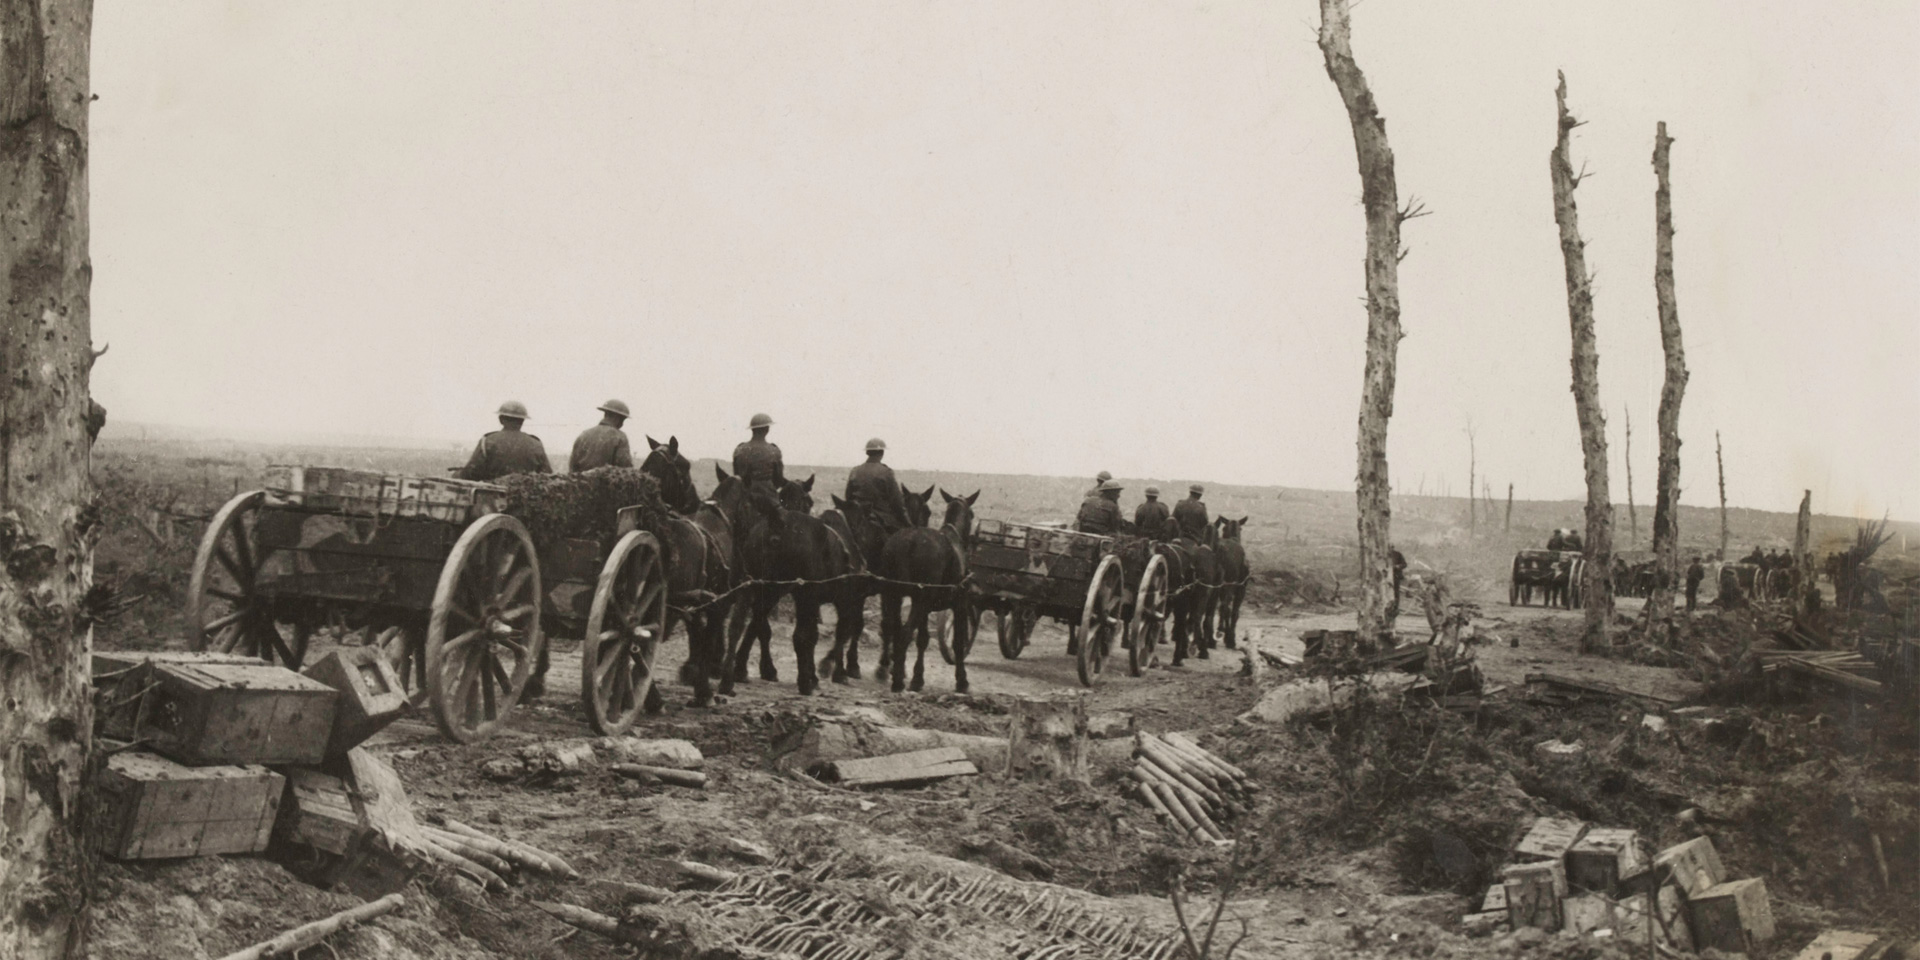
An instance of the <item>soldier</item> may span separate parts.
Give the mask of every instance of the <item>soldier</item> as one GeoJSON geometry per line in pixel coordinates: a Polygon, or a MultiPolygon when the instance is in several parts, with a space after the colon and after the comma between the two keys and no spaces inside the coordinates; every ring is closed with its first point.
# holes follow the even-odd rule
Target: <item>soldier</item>
{"type": "Polygon", "coordinates": [[[845,490],[845,500],[858,504],[889,534],[911,525],[906,513],[903,490],[890,467],[882,463],[886,448],[884,440],[873,437],[865,446],[867,461],[853,468],[849,475],[845,490]]]}
{"type": "Polygon", "coordinates": [[[1204,492],[1203,485],[1197,483],[1190,485],[1190,497],[1178,503],[1172,510],[1172,519],[1176,526],[1178,535],[1202,543],[1206,543],[1210,520],[1207,509],[1202,499],[1204,492]]]}
{"type": "Polygon", "coordinates": [[[1560,551],[1565,549],[1566,539],[1566,531],[1560,528],[1555,528],[1552,532],[1547,542],[1546,549],[1550,551],[1560,551]]]}
{"type": "Polygon", "coordinates": [[[732,460],[734,474],[750,486],[757,486],[777,497],[781,483],[785,481],[782,454],[778,446],[765,439],[773,421],[766,413],[757,413],[750,418],[751,439],[736,446],[732,460]]]}
{"type": "Polygon", "coordinates": [[[1576,530],[1568,529],[1565,535],[1563,549],[1570,552],[1580,552],[1584,550],[1582,535],[1576,530]]]}
{"type": "Polygon", "coordinates": [[[1158,499],[1161,490],[1156,486],[1147,486],[1145,490],[1145,500],[1136,509],[1133,522],[1140,535],[1156,540],[1164,537],[1170,517],[1169,508],[1158,499]]]}
{"type": "Polygon", "coordinates": [[[569,460],[569,472],[577,473],[603,466],[630,468],[634,467],[628,439],[621,427],[630,414],[629,406],[617,399],[610,399],[598,408],[604,415],[600,423],[582,432],[575,441],[569,460]]]}
{"type": "Polygon", "coordinates": [[[458,473],[459,478],[478,481],[490,481],[516,473],[552,473],[551,466],[539,437],[521,431],[521,427],[528,415],[526,406],[518,401],[510,400],[501,405],[497,413],[502,429],[486,434],[476,446],[468,462],[458,473]]]}
{"type": "Polygon", "coordinates": [[[1694,555],[1686,571],[1686,611],[1692,613],[1696,610],[1698,589],[1705,576],[1705,569],[1700,557],[1694,555]]]}
{"type": "Polygon", "coordinates": [[[1118,497],[1123,488],[1118,482],[1108,479],[1082,501],[1076,520],[1076,529],[1085,533],[1107,535],[1128,532],[1128,527],[1118,503],[1118,497]]]}
{"type": "Polygon", "coordinates": [[[1090,497],[1098,494],[1102,490],[1102,485],[1111,480],[1112,480],[1112,475],[1109,471],[1103,470],[1097,473],[1093,487],[1089,488],[1084,496],[1090,497]]]}
{"type": "Polygon", "coordinates": [[[85,418],[85,426],[90,444],[97,440],[98,435],[105,425],[107,417],[106,408],[89,397],[89,410],[85,418]]]}
{"type": "Polygon", "coordinates": [[[1407,565],[1406,557],[1394,546],[1390,545],[1389,556],[1391,570],[1393,593],[1386,615],[1390,620],[1398,616],[1401,599],[1404,575],[1407,565]]]}

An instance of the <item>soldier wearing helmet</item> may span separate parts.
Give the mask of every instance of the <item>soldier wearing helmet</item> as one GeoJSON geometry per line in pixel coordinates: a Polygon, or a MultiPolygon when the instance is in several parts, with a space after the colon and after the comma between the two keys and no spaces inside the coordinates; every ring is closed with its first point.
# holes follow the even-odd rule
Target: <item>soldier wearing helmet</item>
{"type": "Polygon", "coordinates": [[[1113,479],[1112,475],[1109,471],[1101,470],[1096,475],[1094,479],[1094,485],[1086,491],[1084,497],[1092,497],[1098,495],[1102,489],[1102,485],[1113,479]]]}
{"type": "Polygon", "coordinates": [[[1080,532],[1103,535],[1131,532],[1131,525],[1126,522],[1118,503],[1118,495],[1124,488],[1116,481],[1109,479],[1102,483],[1083,500],[1076,518],[1075,526],[1080,532]]]}
{"type": "Polygon", "coordinates": [[[634,466],[628,439],[621,427],[630,415],[630,408],[622,400],[610,399],[596,409],[604,413],[600,423],[585,430],[576,438],[569,460],[569,472],[575,473],[606,466],[629,468],[634,466]]]}
{"type": "Polygon", "coordinates": [[[736,446],[732,460],[734,474],[750,486],[756,486],[776,496],[785,479],[783,459],[779,447],[765,439],[773,421],[766,413],[756,413],[750,420],[751,439],[736,446]]]}
{"type": "Polygon", "coordinates": [[[865,446],[867,460],[853,469],[848,476],[844,499],[860,506],[877,522],[885,533],[889,534],[910,525],[906,510],[903,491],[891,468],[882,462],[887,447],[883,439],[873,437],[865,446]]]}
{"type": "Polygon", "coordinates": [[[1141,536],[1156,539],[1162,539],[1167,531],[1170,515],[1167,505],[1159,501],[1160,489],[1156,486],[1148,486],[1145,490],[1146,499],[1136,509],[1133,522],[1141,536]]]}
{"type": "Polygon", "coordinates": [[[552,473],[551,466],[541,440],[536,436],[523,432],[521,428],[528,415],[525,404],[511,400],[502,404],[497,413],[502,429],[487,434],[479,441],[467,463],[457,474],[462,480],[491,481],[516,473],[552,473]]]}
{"type": "Polygon", "coordinates": [[[1189,487],[1189,498],[1178,503],[1172,510],[1172,516],[1179,536],[1201,543],[1206,543],[1210,524],[1209,514],[1202,498],[1204,491],[1203,485],[1196,483],[1189,487]]]}

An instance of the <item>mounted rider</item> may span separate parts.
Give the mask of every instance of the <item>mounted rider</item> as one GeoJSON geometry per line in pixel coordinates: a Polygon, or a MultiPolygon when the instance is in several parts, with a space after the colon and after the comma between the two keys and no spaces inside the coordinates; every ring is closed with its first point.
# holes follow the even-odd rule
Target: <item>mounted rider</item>
{"type": "Polygon", "coordinates": [[[886,535],[912,525],[907,515],[903,491],[891,468],[882,462],[886,449],[885,440],[876,437],[868,441],[865,448],[868,460],[852,469],[847,479],[844,498],[849,502],[858,504],[886,535]]]}
{"type": "Polygon", "coordinates": [[[621,427],[630,416],[630,409],[622,400],[611,399],[596,408],[604,414],[600,423],[582,432],[575,441],[569,458],[569,473],[578,473],[604,466],[634,468],[629,441],[621,427]]]}
{"type": "Polygon", "coordinates": [[[1146,499],[1137,507],[1134,516],[1134,524],[1141,536],[1157,540],[1164,538],[1169,529],[1170,511],[1166,504],[1159,501],[1160,491],[1158,487],[1149,485],[1144,491],[1146,499]]]}
{"type": "Polygon", "coordinates": [[[520,401],[508,400],[499,407],[497,417],[502,429],[488,433],[479,441],[468,461],[455,475],[462,480],[491,481],[511,474],[524,473],[551,474],[552,469],[543,445],[538,437],[522,431],[521,427],[528,416],[527,408],[520,401]]]}
{"type": "Polygon", "coordinates": [[[1125,520],[1118,502],[1119,493],[1124,489],[1117,481],[1109,479],[1103,483],[1083,500],[1076,517],[1075,528],[1080,532],[1107,536],[1130,532],[1132,528],[1125,520]]]}
{"type": "Polygon", "coordinates": [[[1190,484],[1188,498],[1175,505],[1172,511],[1172,519],[1180,536],[1198,543],[1207,543],[1209,538],[1210,518],[1202,497],[1205,493],[1203,484],[1190,484]]]}
{"type": "Polygon", "coordinates": [[[1083,497],[1090,497],[1098,495],[1102,488],[1102,485],[1113,479],[1112,475],[1109,471],[1101,470],[1096,475],[1094,479],[1094,485],[1086,491],[1083,497]]]}
{"type": "Polygon", "coordinates": [[[751,439],[736,446],[732,458],[733,472],[751,489],[761,491],[777,499],[781,485],[785,482],[782,454],[779,447],[765,439],[774,421],[767,413],[755,413],[750,420],[751,439]]]}

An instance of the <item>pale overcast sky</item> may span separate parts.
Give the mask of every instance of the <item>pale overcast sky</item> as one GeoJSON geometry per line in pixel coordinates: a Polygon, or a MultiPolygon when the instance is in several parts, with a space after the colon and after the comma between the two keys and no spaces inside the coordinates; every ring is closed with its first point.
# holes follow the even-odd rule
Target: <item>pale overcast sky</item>
{"type": "MultiPolygon", "coordinates": [[[[504,398],[523,399],[551,450],[563,450],[610,395],[634,405],[633,433],[678,434],[694,456],[727,454],[753,411],[771,412],[789,462],[854,463],[867,436],[885,436],[900,466],[987,471],[1173,477],[1350,489],[1365,321],[1358,177],[1347,122],[1314,42],[1315,2],[653,0],[649,2],[98,2],[94,34],[91,181],[94,339],[113,348],[95,369],[95,390],[116,420],[259,432],[384,434],[472,442],[504,398]]],[[[1713,431],[1723,432],[1735,504],[1789,510],[1809,485],[1822,511],[1920,517],[1920,323],[1920,6],[1909,2],[1369,0],[1355,8],[1355,48],[1387,120],[1403,197],[1419,196],[1434,214],[1409,224],[1401,276],[1405,331],[1389,452],[1397,491],[1465,491],[1470,421],[1483,476],[1527,499],[1581,494],[1564,288],[1547,175],[1558,67],[1581,119],[1573,150],[1593,173],[1577,194],[1593,270],[1616,499],[1625,501],[1621,427],[1631,411],[1638,500],[1651,502],[1661,361],[1652,285],[1652,134],[1661,119],[1673,135],[1678,297],[1692,375],[1683,412],[1685,502],[1714,503],[1713,431]]]]}

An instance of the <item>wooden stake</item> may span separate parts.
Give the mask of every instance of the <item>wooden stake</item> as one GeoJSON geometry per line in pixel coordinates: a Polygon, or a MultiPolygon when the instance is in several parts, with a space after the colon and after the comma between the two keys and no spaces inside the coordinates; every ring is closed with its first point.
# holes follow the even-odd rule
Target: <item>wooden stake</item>
{"type": "Polygon", "coordinates": [[[1219,794],[1202,784],[1194,777],[1180,769],[1177,763],[1162,751],[1152,746],[1143,744],[1141,751],[1141,758],[1149,762],[1170,777],[1172,781],[1207,799],[1211,803],[1218,805],[1222,802],[1219,794]]]}
{"type": "Polygon", "coordinates": [[[1184,805],[1180,801],[1174,785],[1156,781],[1145,785],[1159,796],[1163,806],[1170,811],[1176,822],[1190,835],[1198,837],[1206,836],[1184,805]]]}
{"type": "Polygon", "coordinates": [[[699,772],[628,763],[619,763],[610,765],[611,770],[620,775],[645,782],[663,782],[673,785],[703,790],[707,782],[705,775],[699,772]]]}
{"type": "Polygon", "coordinates": [[[317,945],[328,936],[362,922],[397,910],[405,901],[401,894],[395,892],[370,903],[365,903],[323,919],[285,932],[273,938],[227,955],[221,960],[262,960],[266,958],[283,956],[291,957],[303,949],[317,945]]]}
{"type": "Polygon", "coordinates": [[[1250,782],[1244,770],[1202,747],[1197,742],[1177,732],[1165,735],[1164,739],[1174,742],[1205,757],[1209,761],[1224,770],[1235,779],[1244,782],[1250,782]]]}

